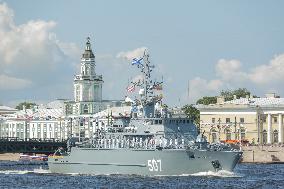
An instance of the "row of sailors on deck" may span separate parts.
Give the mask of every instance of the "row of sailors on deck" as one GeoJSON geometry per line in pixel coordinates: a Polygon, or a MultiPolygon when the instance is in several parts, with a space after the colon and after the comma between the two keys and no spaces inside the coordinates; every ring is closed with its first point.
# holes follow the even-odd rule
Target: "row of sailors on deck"
{"type": "Polygon", "coordinates": [[[92,145],[96,148],[114,148],[112,149],[121,148],[138,148],[147,149],[164,148],[184,148],[185,146],[185,141],[182,137],[182,139],[168,139],[164,138],[156,139],[152,138],[143,140],[142,138],[138,139],[139,138],[134,136],[132,140],[126,139],[117,139],[119,138],[108,139],[102,138],[104,139],[99,139],[93,140],[92,145]]]}

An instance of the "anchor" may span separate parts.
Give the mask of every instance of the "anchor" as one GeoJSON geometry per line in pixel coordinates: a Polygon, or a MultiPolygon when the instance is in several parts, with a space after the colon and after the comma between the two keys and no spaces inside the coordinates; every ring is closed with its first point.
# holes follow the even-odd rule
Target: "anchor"
{"type": "Polygon", "coordinates": [[[211,161],[212,165],[216,172],[217,171],[219,170],[222,169],[221,163],[217,160],[213,160],[215,161],[211,161]]]}

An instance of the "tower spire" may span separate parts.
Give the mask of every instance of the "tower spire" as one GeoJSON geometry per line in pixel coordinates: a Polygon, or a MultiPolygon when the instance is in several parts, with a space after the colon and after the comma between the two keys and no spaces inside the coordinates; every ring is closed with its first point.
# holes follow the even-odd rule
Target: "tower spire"
{"type": "Polygon", "coordinates": [[[91,50],[91,48],[90,37],[87,37],[86,47],[85,50],[91,50]]]}
{"type": "Polygon", "coordinates": [[[83,52],[82,58],[88,58],[86,59],[91,58],[95,58],[95,57],[92,51],[91,46],[90,37],[87,37],[86,45],[84,53],[83,52]]]}

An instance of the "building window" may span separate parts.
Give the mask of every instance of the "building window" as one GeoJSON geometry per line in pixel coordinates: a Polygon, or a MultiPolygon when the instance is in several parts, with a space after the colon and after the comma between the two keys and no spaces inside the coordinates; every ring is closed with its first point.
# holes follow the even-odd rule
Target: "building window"
{"type": "Polygon", "coordinates": [[[88,113],[88,108],[87,104],[85,104],[83,109],[83,113],[86,114],[88,113]]]}
{"type": "Polygon", "coordinates": [[[215,123],[215,118],[212,118],[212,123],[215,123]]]}
{"type": "Polygon", "coordinates": [[[218,142],[217,136],[217,132],[214,128],[211,132],[212,140],[213,144],[214,143],[218,142]]]}
{"type": "Polygon", "coordinates": [[[76,95],[76,101],[80,101],[80,86],[76,86],[76,93],[75,91],[76,95]]]}
{"type": "Polygon", "coordinates": [[[242,132],[240,134],[241,138],[240,136],[241,140],[245,140],[246,136],[245,129],[243,128],[239,131],[242,132]]]}
{"type": "Polygon", "coordinates": [[[226,129],[226,140],[231,140],[231,133],[230,129],[226,129]]]}
{"type": "Polygon", "coordinates": [[[263,144],[266,144],[267,142],[267,131],[265,129],[263,132],[263,144]]]}
{"type": "Polygon", "coordinates": [[[275,123],[277,123],[277,117],[273,117],[274,124],[275,123]]]}
{"type": "Polygon", "coordinates": [[[274,130],[273,135],[273,141],[274,143],[278,143],[278,131],[276,130],[274,130]]]}
{"type": "Polygon", "coordinates": [[[244,118],[240,118],[240,123],[244,123],[244,118]]]}
{"type": "Polygon", "coordinates": [[[230,118],[226,118],[226,123],[230,123],[230,118]]]}

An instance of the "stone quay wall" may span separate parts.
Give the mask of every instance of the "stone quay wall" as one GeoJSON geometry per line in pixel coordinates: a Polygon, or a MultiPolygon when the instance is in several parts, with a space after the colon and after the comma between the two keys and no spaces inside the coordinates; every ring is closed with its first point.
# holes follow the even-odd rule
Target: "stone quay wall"
{"type": "Polygon", "coordinates": [[[242,146],[241,148],[243,151],[243,158],[241,162],[246,163],[284,163],[284,147],[282,146],[242,146]]]}

